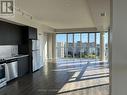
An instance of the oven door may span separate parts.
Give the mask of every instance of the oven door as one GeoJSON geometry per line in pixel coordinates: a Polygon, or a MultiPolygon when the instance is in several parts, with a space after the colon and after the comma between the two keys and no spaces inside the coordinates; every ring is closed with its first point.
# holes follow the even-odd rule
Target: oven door
{"type": "Polygon", "coordinates": [[[6,77],[5,72],[5,64],[0,64],[0,83],[4,81],[5,81],[6,77]]]}

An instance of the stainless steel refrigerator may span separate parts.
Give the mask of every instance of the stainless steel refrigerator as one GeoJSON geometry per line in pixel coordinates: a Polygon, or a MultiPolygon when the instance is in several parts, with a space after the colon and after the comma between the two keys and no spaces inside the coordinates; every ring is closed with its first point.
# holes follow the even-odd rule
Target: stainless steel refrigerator
{"type": "Polygon", "coordinates": [[[38,40],[32,40],[32,71],[34,72],[39,69],[43,66],[42,59],[42,57],[40,53],[40,41],[38,40]]]}

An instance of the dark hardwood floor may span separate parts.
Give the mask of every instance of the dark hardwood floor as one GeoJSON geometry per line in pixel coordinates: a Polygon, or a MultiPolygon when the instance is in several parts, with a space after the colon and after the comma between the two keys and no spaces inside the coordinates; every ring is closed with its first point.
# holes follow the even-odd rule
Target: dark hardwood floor
{"type": "Polygon", "coordinates": [[[14,80],[8,83],[9,84],[1,89],[0,90],[0,95],[109,95],[109,72],[108,65],[107,63],[101,64],[97,62],[84,62],[86,61],[78,62],[71,62],[65,61],[67,62],[60,62],[56,64],[49,63],[44,66],[43,68],[36,72],[32,74],[25,75],[24,77],[14,80]]]}

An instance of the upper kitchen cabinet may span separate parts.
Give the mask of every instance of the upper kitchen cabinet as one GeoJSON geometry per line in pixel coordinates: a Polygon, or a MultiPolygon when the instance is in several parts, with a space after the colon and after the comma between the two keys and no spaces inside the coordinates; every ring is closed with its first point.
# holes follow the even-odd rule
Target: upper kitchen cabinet
{"type": "Polygon", "coordinates": [[[25,44],[29,39],[33,40],[37,40],[37,28],[35,28],[28,26],[22,26],[22,43],[25,44]],[[26,42],[26,40],[27,40],[27,41],[26,42]]]}
{"type": "Polygon", "coordinates": [[[14,45],[21,44],[21,37],[22,31],[20,26],[13,24],[2,21],[0,21],[0,45],[14,45]]]}
{"type": "Polygon", "coordinates": [[[28,40],[30,39],[33,40],[37,40],[37,28],[32,27],[28,26],[20,25],[15,24],[6,22],[4,21],[0,21],[0,45],[22,45],[26,44],[24,45],[28,44],[28,40]]]}
{"type": "Polygon", "coordinates": [[[29,35],[29,39],[36,40],[37,40],[37,28],[29,27],[28,30],[29,35]]]}
{"type": "Polygon", "coordinates": [[[21,38],[22,36],[21,44],[19,46],[20,50],[19,48],[19,53],[22,53],[27,54],[29,50],[29,39],[32,40],[37,40],[37,29],[29,26],[23,26],[21,27],[22,31],[21,38]]]}

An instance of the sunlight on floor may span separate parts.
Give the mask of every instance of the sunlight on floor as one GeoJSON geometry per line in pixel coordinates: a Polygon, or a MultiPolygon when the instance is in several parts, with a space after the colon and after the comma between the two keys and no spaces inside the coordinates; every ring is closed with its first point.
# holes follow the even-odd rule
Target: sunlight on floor
{"type": "MultiPolygon", "coordinates": [[[[103,64],[99,64],[99,62],[89,62],[89,63],[88,67],[85,63],[84,65],[86,69],[87,70],[83,71],[84,68],[80,68],[80,71],[77,67],[77,71],[73,72],[73,74],[66,84],[59,90],[57,95],[108,95],[109,93],[109,70],[108,65],[107,63],[103,64]]],[[[68,66],[72,65],[73,64],[69,64],[68,66]]],[[[65,66],[65,64],[63,64],[61,65],[65,66]]],[[[68,70],[71,70],[69,67],[68,70]]],[[[75,68],[76,70],[76,67],[75,68]]]]}
{"type": "Polygon", "coordinates": [[[73,68],[75,67],[71,68],[63,69],[65,68],[61,69],[63,68],[59,69],[56,69],[51,71],[69,71],[67,72],[74,71],[78,71],[82,69],[82,67],[73,68]]]}
{"type": "Polygon", "coordinates": [[[107,68],[103,68],[105,69],[97,69],[93,70],[95,69],[91,70],[86,70],[83,74],[83,76],[87,76],[99,74],[109,73],[109,69],[107,68]]]}
{"type": "Polygon", "coordinates": [[[58,93],[64,93],[78,90],[87,88],[91,88],[97,86],[104,85],[109,83],[109,80],[108,82],[109,78],[107,77],[103,78],[93,79],[88,80],[84,80],[72,82],[65,84],[63,87],[58,93]]]}
{"type": "Polygon", "coordinates": [[[83,65],[89,63],[87,62],[81,62],[83,63],[78,62],[76,63],[71,63],[59,64],[58,67],[71,66],[83,65]]]}
{"type": "Polygon", "coordinates": [[[78,72],[75,72],[72,77],[73,78],[78,77],[79,73],[80,74],[79,70],[78,72]]]}

